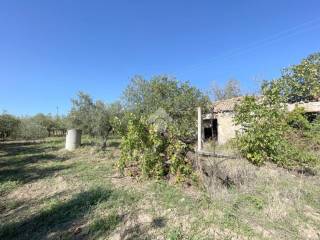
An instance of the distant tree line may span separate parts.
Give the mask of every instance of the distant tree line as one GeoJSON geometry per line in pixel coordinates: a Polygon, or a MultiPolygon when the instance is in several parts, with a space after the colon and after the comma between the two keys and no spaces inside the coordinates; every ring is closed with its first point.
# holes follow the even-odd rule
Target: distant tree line
{"type": "Polygon", "coordinates": [[[67,118],[63,117],[47,115],[40,113],[30,117],[27,116],[23,117],[17,117],[7,113],[2,113],[4,114],[0,114],[0,139],[4,140],[9,139],[37,139],[47,137],[60,135],[64,135],[66,131],[67,127],[67,118]]]}

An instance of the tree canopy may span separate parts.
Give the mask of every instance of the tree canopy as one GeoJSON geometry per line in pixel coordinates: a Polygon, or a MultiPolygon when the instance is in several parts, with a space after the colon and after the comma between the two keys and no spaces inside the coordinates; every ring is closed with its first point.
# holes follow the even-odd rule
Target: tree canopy
{"type": "Polygon", "coordinates": [[[320,53],[318,52],[310,55],[306,58],[302,60],[299,64],[288,67],[283,70],[282,77],[278,80],[282,95],[286,98],[288,102],[292,103],[302,101],[312,101],[320,99],[320,53]]]}
{"type": "Polygon", "coordinates": [[[162,109],[173,119],[173,123],[176,123],[179,127],[181,133],[185,136],[189,136],[189,137],[195,133],[196,115],[196,108],[200,106],[205,109],[207,109],[209,105],[209,98],[198,89],[195,87],[191,86],[189,82],[181,82],[174,78],[163,75],[159,75],[147,80],[140,76],[134,77],[129,85],[124,92],[124,96],[123,97],[125,104],[129,111],[133,112],[139,116],[149,116],[157,111],[157,110],[162,109]]]}
{"type": "Polygon", "coordinates": [[[238,80],[232,79],[229,79],[224,87],[221,87],[215,83],[213,85],[211,90],[212,92],[213,97],[215,101],[224,100],[232,98],[241,96],[240,84],[238,80]]]}

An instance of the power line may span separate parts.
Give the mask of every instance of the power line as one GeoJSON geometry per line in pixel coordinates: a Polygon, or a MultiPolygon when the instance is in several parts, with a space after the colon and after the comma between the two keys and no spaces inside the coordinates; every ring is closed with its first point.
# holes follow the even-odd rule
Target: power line
{"type": "Polygon", "coordinates": [[[291,28],[281,31],[277,33],[251,43],[246,46],[238,48],[233,49],[224,53],[207,60],[206,62],[201,63],[189,66],[187,70],[185,70],[185,72],[189,72],[197,70],[202,67],[204,66],[222,59],[227,59],[236,55],[240,55],[249,51],[265,46],[267,46],[285,38],[293,37],[302,33],[308,32],[317,28],[320,26],[320,18],[316,18],[316,19],[311,20],[295,26],[291,28]]]}

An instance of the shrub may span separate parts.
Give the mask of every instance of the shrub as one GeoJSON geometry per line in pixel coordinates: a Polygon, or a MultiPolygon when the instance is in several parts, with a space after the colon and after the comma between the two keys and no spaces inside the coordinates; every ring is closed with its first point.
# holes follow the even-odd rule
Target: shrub
{"type": "Polygon", "coordinates": [[[307,131],[311,126],[304,115],[303,109],[297,108],[294,112],[288,113],[285,107],[285,103],[280,93],[279,82],[274,81],[264,84],[262,91],[264,93],[262,98],[258,99],[254,97],[245,97],[241,104],[236,108],[235,123],[242,126],[242,130],[237,132],[236,142],[241,154],[254,164],[261,165],[267,160],[282,166],[292,168],[290,167],[302,166],[306,167],[314,165],[317,161],[315,156],[301,148],[297,145],[292,136],[297,131],[307,131]]]}
{"type": "Polygon", "coordinates": [[[237,133],[237,144],[241,153],[250,161],[255,164],[260,165],[266,160],[268,159],[275,162],[280,162],[284,161],[279,153],[284,148],[282,140],[285,132],[286,124],[284,120],[285,111],[277,90],[272,84],[265,84],[263,88],[264,96],[262,99],[258,100],[254,97],[245,97],[241,104],[236,108],[235,123],[242,126],[242,131],[237,133]]]}
{"type": "Polygon", "coordinates": [[[185,176],[191,174],[191,165],[186,160],[185,156],[188,149],[188,145],[179,140],[177,129],[175,125],[169,120],[159,118],[155,119],[147,118],[140,118],[133,114],[131,114],[128,122],[127,133],[122,137],[121,150],[121,156],[118,165],[122,173],[126,167],[129,169],[131,175],[136,175],[149,178],[159,178],[168,175],[173,175],[177,177],[177,180],[181,180],[185,176]]]}
{"type": "Polygon", "coordinates": [[[286,117],[287,124],[291,127],[295,129],[302,130],[309,130],[311,129],[311,125],[308,120],[306,116],[305,117],[305,112],[304,108],[298,107],[293,110],[293,111],[288,113],[286,117]]]}

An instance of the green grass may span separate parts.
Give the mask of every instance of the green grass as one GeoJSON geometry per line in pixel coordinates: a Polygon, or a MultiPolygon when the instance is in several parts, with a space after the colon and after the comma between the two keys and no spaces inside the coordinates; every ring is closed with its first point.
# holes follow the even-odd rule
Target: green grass
{"type": "Polygon", "coordinates": [[[180,185],[172,185],[165,181],[139,181],[119,175],[115,166],[116,161],[119,156],[119,139],[110,139],[107,152],[97,152],[90,139],[85,138],[83,147],[71,153],[63,150],[63,139],[52,138],[40,143],[5,143],[0,145],[0,239],[108,239],[113,237],[123,239],[154,239],[161,235],[166,239],[247,239],[311,239],[319,234],[320,224],[320,182],[318,176],[296,176],[282,169],[265,167],[255,170],[256,177],[250,182],[238,188],[218,187],[212,197],[197,187],[186,188],[180,185]]]}

